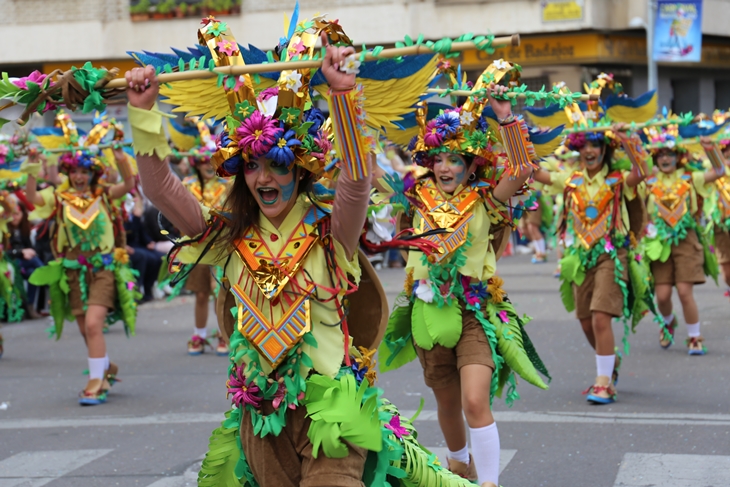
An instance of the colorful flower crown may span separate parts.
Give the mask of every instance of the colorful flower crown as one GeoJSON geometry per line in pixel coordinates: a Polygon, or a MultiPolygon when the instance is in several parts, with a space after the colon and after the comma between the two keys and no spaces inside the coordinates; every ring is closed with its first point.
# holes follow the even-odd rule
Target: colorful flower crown
{"type": "MultiPolygon", "coordinates": [[[[490,164],[503,154],[495,152],[495,145],[500,143],[507,148],[498,131],[499,123],[489,105],[485,90],[492,83],[498,83],[505,77],[511,81],[517,79],[519,68],[501,59],[492,63],[481,75],[473,86],[462,78],[460,68],[455,76],[453,67],[447,63],[443,63],[439,66],[445,69],[456,89],[469,88],[473,93],[459,108],[447,107],[439,109],[438,114],[433,114],[433,108],[424,101],[416,112],[416,122],[419,127],[419,132],[410,142],[408,149],[413,152],[414,161],[419,165],[430,166],[435,155],[444,152],[472,156],[478,165],[490,164]]],[[[529,134],[527,126],[521,117],[515,117],[520,126],[521,139],[532,159],[536,159],[533,148],[529,142],[529,134]]]]}
{"type": "Polygon", "coordinates": [[[44,149],[65,149],[58,158],[60,172],[67,173],[74,168],[83,168],[99,174],[104,171],[106,158],[99,147],[108,134],[112,133],[112,141],[116,143],[121,142],[124,138],[123,127],[113,119],[108,119],[106,115],[97,112],[93,120],[93,127],[87,134],[79,130],[69,114],[62,110],[58,110],[54,127],[35,129],[31,130],[44,149]]]}

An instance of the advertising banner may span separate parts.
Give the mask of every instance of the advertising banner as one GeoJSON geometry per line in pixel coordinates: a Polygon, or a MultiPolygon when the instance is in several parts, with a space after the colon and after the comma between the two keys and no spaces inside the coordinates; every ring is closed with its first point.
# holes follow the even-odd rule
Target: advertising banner
{"type": "Polygon", "coordinates": [[[653,57],[655,61],[672,62],[700,62],[702,49],[702,0],[680,1],[659,0],[657,7],[653,57]]]}

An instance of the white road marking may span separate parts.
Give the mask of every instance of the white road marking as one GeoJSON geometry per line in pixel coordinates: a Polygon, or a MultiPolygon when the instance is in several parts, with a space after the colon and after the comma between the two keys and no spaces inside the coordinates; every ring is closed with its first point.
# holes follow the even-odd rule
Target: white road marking
{"type": "MultiPolygon", "coordinates": [[[[516,454],[517,450],[502,449],[500,452],[500,474],[501,474],[516,454]]],[[[444,447],[427,447],[428,450],[435,454],[438,458],[440,462],[443,467],[447,467],[448,464],[446,459],[447,455],[448,449],[444,447]]]]}
{"type": "Polygon", "coordinates": [[[710,455],[654,454],[642,453],[625,453],[613,487],[645,487],[650,486],[673,487],[716,487],[730,485],[730,456],[710,455]]]}
{"type": "Polygon", "coordinates": [[[186,470],[182,476],[165,477],[160,479],[147,486],[148,487],[190,487],[197,486],[197,477],[201,467],[202,461],[197,461],[186,470]]]}
{"type": "MultiPolygon", "coordinates": [[[[574,423],[679,426],[730,426],[730,414],[682,414],[572,412],[556,411],[534,412],[498,411],[493,413],[497,422],[542,423],[574,423]]],[[[91,418],[65,418],[0,420],[0,430],[60,428],[67,428],[95,426],[132,426],[166,424],[220,423],[225,417],[222,413],[180,413],[160,414],[137,417],[129,416],[103,416],[91,418]]],[[[436,411],[426,410],[421,412],[416,421],[437,421],[436,411]]],[[[400,413],[406,417],[413,417],[415,410],[404,410],[400,413]]]]}
{"type": "Polygon", "coordinates": [[[22,452],[0,461],[0,487],[40,487],[109,453],[114,450],[108,449],[98,449],[96,450],[69,450],[22,452]]]}

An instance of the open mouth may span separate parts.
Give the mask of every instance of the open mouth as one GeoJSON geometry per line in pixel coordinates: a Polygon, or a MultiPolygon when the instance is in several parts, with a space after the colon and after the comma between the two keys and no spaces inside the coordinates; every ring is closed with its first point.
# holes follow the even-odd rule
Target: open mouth
{"type": "Polygon", "coordinates": [[[257,189],[258,194],[261,201],[265,204],[269,205],[274,204],[278,200],[279,194],[279,190],[273,188],[267,187],[263,187],[257,189]]]}
{"type": "Polygon", "coordinates": [[[450,184],[454,181],[454,177],[442,176],[440,178],[439,176],[439,180],[443,185],[447,185],[450,184]]]}

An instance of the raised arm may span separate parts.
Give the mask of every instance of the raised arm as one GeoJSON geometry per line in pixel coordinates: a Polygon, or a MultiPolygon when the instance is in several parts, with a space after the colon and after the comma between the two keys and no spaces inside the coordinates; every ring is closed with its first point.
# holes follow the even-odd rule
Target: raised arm
{"type": "Polygon", "coordinates": [[[203,232],[206,228],[206,223],[197,200],[184,188],[180,180],[172,174],[168,164],[163,161],[170,152],[162,125],[163,114],[155,107],[159,89],[159,83],[152,65],[144,68],[136,68],[124,74],[130,89],[126,90],[129,100],[129,118],[141,181],[145,194],[156,207],[185,235],[193,236],[203,232]]]}
{"type": "MultiPolygon", "coordinates": [[[[352,258],[358,248],[360,236],[366,220],[371,184],[372,172],[364,178],[355,180],[343,170],[338,180],[332,214],[332,227],[333,237],[345,248],[348,258],[352,258]]],[[[371,169],[376,166],[373,155],[367,159],[371,169]]]]}
{"type": "Polygon", "coordinates": [[[132,190],[135,184],[135,178],[126,154],[121,148],[114,148],[113,152],[117,165],[118,169],[123,181],[110,187],[109,191],[109,195],[112,199],[116,199],[120,198],[132,190]]]}
{"type": "Polygon", "coordinates": [[[25,189],[26,199],[35,206],[44,206],[45,202],[41,195],[37,191],[37,178],[42,167],[40,163],[40,154],[33,149],[29,154],[27,159],[21,164],[20,171],[27,174],[27,179],[25,189]]]}
{"type": "Polygon", "coordinates": [[[623,124],[617,124],[614,131],[617,135],[623,148],[629,159],[632,165],[632,169],[626,180],[626,185],[633,188],[639,185],[648,175],[648,170],[647,161],[649,156],[643,148],[641,138],[635,133],[629,134],[623,130],[623,124]]]}
{"type": "Polygon", "coordinates": [[[714,169],[704,173],[704,180],[706,184],[714,182],[725,174],[726,166],[726,162],[724,157],[716,142],[714,142],[708,137],[701,137],[700,142],[708,157],[714,169]]]}

